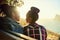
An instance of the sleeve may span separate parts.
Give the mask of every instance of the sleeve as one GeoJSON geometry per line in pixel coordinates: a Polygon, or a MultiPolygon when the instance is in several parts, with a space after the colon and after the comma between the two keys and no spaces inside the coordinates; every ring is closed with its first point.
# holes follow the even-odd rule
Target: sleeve
{"type": "Polygon", "coordinates": [[[43,26],[42,26],[45,31],[44,30],[45,34],[44,33],[45,36],[45,40],[47,40],[47,31],[45,27],[43,26]]]}
{"type": "Polygon", "coordinates": [[[47,40],[47,31],[45,27],[43,25],[43,28],[45,31],[44,30],[45,34],[44,33],[45,36],[45,40],[47,40]]]}
{"type": "Polygon", "coordinates": [[[47,40],[47,30],[45,28],[45,40],[47,40]]]}
{"type": "Polygon", "coordinates": [[[47,40],[47,31],[45,27],[40,25],[39,25],[41,28],[42,34],[45,35],[45,40],[47,40]]]}

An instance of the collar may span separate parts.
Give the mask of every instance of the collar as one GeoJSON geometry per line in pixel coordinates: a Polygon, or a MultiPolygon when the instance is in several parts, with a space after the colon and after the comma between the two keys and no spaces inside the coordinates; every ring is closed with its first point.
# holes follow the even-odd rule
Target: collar
{"type": "Polygon", "coordinates": [[[36,28],[40,26],[36,23],[32,23],[34,24],[29,24],[29,27],[34,28],[36,28]]]}

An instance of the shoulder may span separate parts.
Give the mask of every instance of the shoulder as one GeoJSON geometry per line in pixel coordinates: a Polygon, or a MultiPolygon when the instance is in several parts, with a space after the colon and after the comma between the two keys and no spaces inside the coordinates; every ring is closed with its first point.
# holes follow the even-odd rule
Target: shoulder
{"type": "Polygon", "coordinates": [[[39,25],[40,28],[41,26],[41,29],[47,30],[46,29],[43,25],[39,25]]]}

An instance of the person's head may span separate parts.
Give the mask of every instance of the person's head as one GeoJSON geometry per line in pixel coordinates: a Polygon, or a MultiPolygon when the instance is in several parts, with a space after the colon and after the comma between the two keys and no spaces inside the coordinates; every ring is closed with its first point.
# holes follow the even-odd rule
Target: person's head
{"type": "Polygon", "coordinates": [[[8,1],[6,0],[0,0],[0,5],[4,4],[8,4],[8,1]]]}
{"type": "Polygon", "coordinates": [[[17,21],[19,20],[19,18],[18,11],[17,11],[15,6],[10,6],[7,4],[2,4],[4,5],[0,5],[0,13],[2,13],[7,16],[4,17],[9,17],[17,21]]]}
{"type": "Polygon", "coordinates": [[[39,15],[38,17],[38,13],[41,11],[39,9],[35,7],[31,7],[31,8],[28,12],[26,16],[26,19],[27,23],[35,23],[38,19],[39,15]]]}

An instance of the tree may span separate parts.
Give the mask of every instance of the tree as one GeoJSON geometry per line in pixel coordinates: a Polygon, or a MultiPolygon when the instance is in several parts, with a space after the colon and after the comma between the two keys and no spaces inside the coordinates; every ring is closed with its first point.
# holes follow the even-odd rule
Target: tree
{"type": "Polygon", "coordinates": [[[25,3],[21,0],[0,0],[0,5],[3,4],[8,4],[12,6],[21,6],[25,3]]]}

